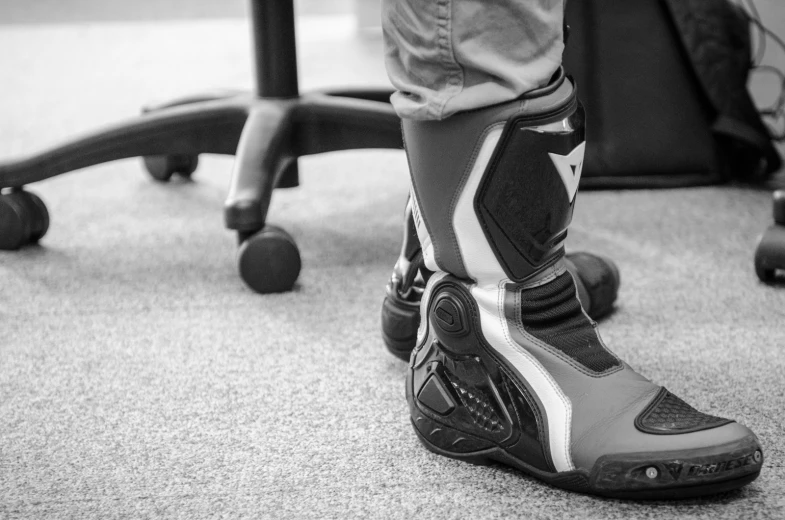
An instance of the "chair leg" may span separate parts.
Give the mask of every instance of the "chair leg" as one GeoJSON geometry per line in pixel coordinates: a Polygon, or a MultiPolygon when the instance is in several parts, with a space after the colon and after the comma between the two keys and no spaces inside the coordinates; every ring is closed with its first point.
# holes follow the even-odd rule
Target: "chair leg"
{"type": "Polygon", "coordinates": [[[247,103],[232,98],[169,108],[141,116],[91,133],[70,142],[18,160],[0,163],[0,188],[15,187],[42,180],[67,172],[114,160],[138,156],[173,154],[189,154],[210,153],[233,154],[248,113],[247,103]]]}
{"type": "Polygon", "coordinates": [[[354,87],[352,88],[332,88],[318,91],[322,94],[335,97],[346,97],[366,100],[389,104],[393,91],[385,88],[360,88],[354,87]]]}
{"type": "MultiPolygon", "coordinates": [[[[403,149],[403,144],[399,118],[389,103],[372,100],[364,97],[348,97],[349,92],[341,95],[327,95],[321,94],[303,95],[295,111],[297,129],[295,147],[298,156],[342,150],[368,148],[384,148],[403,149]]],[[[376,93],[362,91],[357,94],[370,96],[376,93]]]]}
{"type": "Polygon", "coordinates": [[[251,109],[239,140],[229,191],[224,209],[225,224],[227,228],[246,233],[260,230],[264,225],[272,193],[281,174],[294,158],[291,141],[292,133],[291,114],[297,100],[257,100],[251,109]]]}
{"type": "MultiPolygon", "coordinates": [[[[143,156],[144,167],[154,180],[168,182],[174,174],[178,174],[182,177],[189,178],[197,169],[199,162],[199,154],[174,154],[170,153],[163,155],[149,155],[143,156]]],[[[175,107],[202,104],[213,101],[233,99],[240,100],[244,97],[246,104],[252,102],[252,94],[233,89],[220,89],[181,97],[157,103],[148,104],[142,107],[142,114],[148,114],[165,110],[175,107]]]]}
{"type": "Polygon", "coordinates": [[[278,186],[282,176],[296,172],[296,158],[292,149],[292,107],[296,106],[297,100],[281,100],[259,99],[251,110],[238,144],[230,188],[224,211],[226,227],[237,230],[240,243],[237,257],[239,274],[245,283],[256,292],[263,293],[279,292],[291,290],[299,275],[301,264],[299,251],[293,238],[282,229],[272,226],[264,226],[273,189],[278,186]]]}
{"type": "Polygon", "coordinates": [[[250,93],[234,89],[221,89],[180,97],[162,102],[145,104],[142,108],[142,113],[148,113],[178,106],[189,105],[211,101],[233,98],[238,98],[245,95],[250,98],[250,93]]]}

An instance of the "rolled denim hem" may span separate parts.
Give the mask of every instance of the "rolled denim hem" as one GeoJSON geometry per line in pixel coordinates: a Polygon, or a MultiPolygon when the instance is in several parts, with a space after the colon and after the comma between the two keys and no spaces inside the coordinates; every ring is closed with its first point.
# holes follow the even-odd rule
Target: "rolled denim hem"
{"type": "Polygon", "coordinates": [[[564,0],[384,0],[382,18],[385,43],[385,60],[389,78],[397,90],[391,99],[396,112],[403,118],[423,120],[441,120],[455,113],[512,100],[531,90],[545,85],[560,66],[563,49],[564,0]]]}

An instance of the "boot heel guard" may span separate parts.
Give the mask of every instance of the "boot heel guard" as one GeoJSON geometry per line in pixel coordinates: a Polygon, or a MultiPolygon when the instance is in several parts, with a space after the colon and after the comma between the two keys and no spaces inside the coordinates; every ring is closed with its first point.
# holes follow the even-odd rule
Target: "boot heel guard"
{"type": "Polygon", "coordinates": [[[427,310],[427,336],[423,348],[415,350],[407,377],[407,394],[412,422],[422,442],[432,451],[455,458],[470,459],[474,462],[505,457],[505,450],[527,461],[526,466],[537,472],[553,472],[553,465],[542,443],[546,436],[546,427],[540,407],[528,390],[515,383],[504,368],[500,368],[490,348],[485,345],[480,330],[478,311],[466,287],[451,277],[446,277],[435,286],[427,310]]]}

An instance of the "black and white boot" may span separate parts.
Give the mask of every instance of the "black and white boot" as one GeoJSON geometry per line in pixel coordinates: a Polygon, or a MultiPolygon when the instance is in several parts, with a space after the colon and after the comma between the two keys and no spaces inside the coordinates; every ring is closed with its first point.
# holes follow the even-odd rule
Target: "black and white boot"
{"type": "Polygon", "coordinates": [[[565,266],[563,245],[572,216],[584,154],[584,116],[571,81],[561,74],[550,85],[510,103],[455,115],[443,121],[404,121],[403,129],[412,178],[412,209],[425,265],[432,273],[421,296],[421,324],[406,379],[406,392],[415,433],[426,447],[436,453],[473,462],[497,461],[506,464],[567,490],[623,498],[675,498],[702,495],[737,488],[754,480],[760,473],[764,457],[757,438],[748,428],[734,421],[701,413],[662,387],[641,376],[605,346],[592,319],[582,310],[574,279],[565,266]]]}

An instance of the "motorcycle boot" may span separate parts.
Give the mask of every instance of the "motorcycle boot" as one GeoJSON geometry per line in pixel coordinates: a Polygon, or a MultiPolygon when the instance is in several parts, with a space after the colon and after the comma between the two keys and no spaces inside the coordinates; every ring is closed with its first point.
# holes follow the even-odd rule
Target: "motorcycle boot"
{"type": "Polygon", "coordinates": [[[549,85],[510,103],[458,114],[441,121],[403,121],[403,130],[412,178],[412,212],[426,268],[432,272],[421,297],[421,325],[407,372],[406,391],[413,428],[423,444],[435,453],[476,463],[501,462],[560,488],[611,497],[641,499],[683,498],[731,490],[753,481],[761,471],[764,456],[757,438],[748,428],[732,420],[705,414],[641,375],[605,346],[594,322],[585,313],[577,297],[576,283],[565,266],[563,245],[572,216],[584,154],[584,115],[571,80],[560,73],[549,85]]]}

